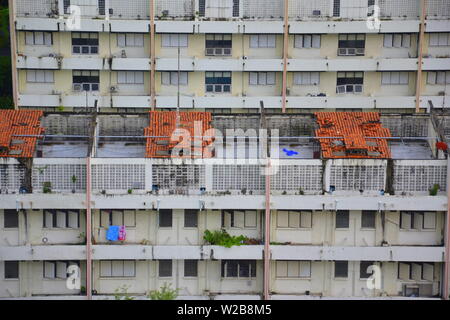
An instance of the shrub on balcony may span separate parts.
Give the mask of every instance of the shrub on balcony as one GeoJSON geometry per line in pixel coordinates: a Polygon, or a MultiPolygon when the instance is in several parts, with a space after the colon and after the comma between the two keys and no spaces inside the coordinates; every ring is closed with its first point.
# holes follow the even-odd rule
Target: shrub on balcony
{"type": "Polygon", "coordinates": [[[204,234],[204,239],[207,244],[222,246],[228,248],[230,248],[234,246],[239,246],[245,244],[246,241],[248,241],[248,238],[242,235],[238,236],[232,236],[222,229],[223,230],[217,231],[212,231],[206,230],[204,234]]]}
{"type": "Polygon", "coordinates": [[[164,283],[164,284],[159,290],[151,291],[148,296],[149,299],[154,300],[174,300],[178,297],[179,289],[173,289],[171,288],[171,284],[164,283]]]}

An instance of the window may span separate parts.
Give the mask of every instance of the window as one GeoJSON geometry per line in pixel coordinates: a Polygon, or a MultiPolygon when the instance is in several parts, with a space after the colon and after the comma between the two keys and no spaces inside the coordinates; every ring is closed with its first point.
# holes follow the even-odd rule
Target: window
{"type": "Polygon", "coordinates": [[[360,279],[368,279],[371,275],[372,277],[372,272],[369,273],[368,270],[369,267],[375,264],[374,263],[373,261],[361,261],[360,264],[360,279]]]}
{"type": "Polygon", "coordinates": [[[233,12],[232,16],[235,17],[239,17],[240,15],[240,0],[233,0],[233,12]]]}
{"type": "Polygon", "coordinates": [[[36,45],[49,46],[53,45],[53,37],[51,32],[41,32],[35,31],[37,32],[26,32],[25,37],[25,44],[28,45],[36,45]]]}
{"type": "Polygon", "coordinates": [[[398,33],[394,34],[385,34],[384,37],[384,47],[387,48],[410,48],[411,44],[411,35],[409,34],[405,34],[398,33]]]}
{"type": "Polygon", "coordinates": [[[121,278],[128,277],[136,277],[136,262],[133,260],[101,260],[100,263],[100,277],[117,277],[121,278]]]}
{"type": "Polygon", "coordinates": [[[277,228],[312,228],[312,211],[277,211],[277,228]]]}
{"type": "Polygon", "coordinates": [[[200,17],[204,17],[205,16],[206,4],[206,0],[199,0],[199,15],[200,17]]]}
{"type": "Polygon", "coordinates": [[[196,260],[184,260],[184,277],[197,277],[198,273],[198,261],[196,260]]]}
{"type": "Polygon", "coordinates": [[[398,262],[398,279],[403,280],[411,280],[411,263],[398,262]]]}
{"type": "Polygon", "coordinates": [[[44,261],[43,264],[43,277],[46,279],[67,279],[67,271],[69,266],[71,265],[75,265],[79,266],[79,262],[59,261],[44,261]]]}
{"type": "Polygon", "coordinates": [[[400,211],[400,229],[407,230],[436,230],[436,212],[412,212],[400,211]]]}
{"type": "Polygon", "coordinates": [[[339,34],[338,51],[338,56],[363,56],[365,51],[365,34],[339,34]]]}
{"type": "Polygon", "coordinates": [[[188,47],[188,35],[186,34],[162,34],[162,47],[188,47]]]}
{"type": "Polygon", "coordinates": [[[184,213],[184,227],[187,228],[197,228],[198,226],[198,210],[185,210],[184,213]]]}
{"type": "Polygon", "coordinates": [[[363,209],[361,219],[361,228],[366,229],[375,229],[375,225],[376,213],[375,211],[364,211],[363,209]]]}
{"type": "Polygon", "coordinates": [[[227,56],[231,55],[232,47],[232,35],[228,34],[206,34],[206,56],[212,56],[223,55],[227,56]]]}
{"type": "Polygon", "coordinates": [[[119,33],[121,34],[117,34],[117,46],[122,48],[127,47],[143,47],[144,45],[144,35],[142,34],[126,33],[119,33]]]}
{"type": "Polygon", "coordinates": [[[172,277],[172,260],[159,260],[159,277],[172,277]]]}
{"type": "Polygon", "coordinates": [[[63,0],[64,13],[66,14],[70,14],[69,9],[69,8],[71,4],[70,5],[70,0],[63,0]]]}
{"type": "Polygon", "coordinates": [[[294,47],[297,48],[303,48],[307,49],[314,48],[320,48],[321,46],[321,35],[311,34],[304,34],[300,35],[295,35],[294,42],[294,47]]]}
{"type": "Polygon", "coordinates": [[[80,211],[76,210],[44,210],[43,215],[43,228],[67,228],[78,229],[80,226],[80,211]]]}
{"type": "Polygon", "coordinates": [[[334,266],[335,264],[334,277],[337,278],[347,278],[348,276],[348,261],[335,261],[334,266]]]}
{"type": "Polygon", "coordinates": [[[429,37],[430,38],[429,42],[429,46],[431,47],[440,46],[450,46],[450,33],[431,33],[429,37]]]}
{"type": "Polygon", "coordinates": [[[27,82],[30,83],[54,83],[54,71],[50,70],[27,70],[27,82]]]}
{"type": "Polygon", "coordinates": [[[439,85],[450,84],[450,71],[444,71],[430,72],[429,70],[427,78],[427,84],[434,85],[439,85]]]}
{"type": "Polygon", "coordinates": [[[161,81],[163,85],[178,85],[178,83],[183,86],[189,85],[188,84],[188,73],[186,72],[162,72],[161,75],[161,81]]]}
{"type": "Polygon", "coordinates": [[[382,84],[385,85],[407,85],[409,82],[409,73],[407,72],[382,72],[382,84]]]}
{"type": "Polygon", "coordinates": [[[249,75],[249,84],[252,85],[275,85],[275,72],[250,72],[249,75]]]}
{"type": "Polygon", "coordinates": [[[354,93],[363,93],[364,72],[338,72],[337,77],[337,94],[354,93]]]}
{"type": "Polygon", "coordinates": [[[340,0],[333,0],[333,17],[339,17],[340,15],[340,0]]]}
{"type": "Polygon", "coordinates": [[[144,84],[144,72],[140,71],[118,71],[118,84],[144,84]]]}
{"type": "Polygon", "coordinates": [[[206,87],[206,92],[211,93],[230,93],[231,91],[231,85],[232,81],[231,76],[231,72],[206,72],[206,77],[205,81],[206,87]]]}
{"type": "Polygon", "coordinates": [[[4,212],[4,228],[18,228],[18,222],[19,224],[18,218],[18,214],[17,210],[12,209],[5,209],[4,212]]]}
{"type": "Polygon", "coordinates": [[[99,86],[100,80],[99,71],[84,71],[74,70],[73,73],[73,87],[74,91],[78,92],[81,91],[97,91],[99,90],[99,86]]]}
{"type": "Polygon", "coordinates": [[[295,72],[294,75],[294,85],[312,85],[317,86],[320,82],[320,73],[318,72],[295,72]]]}
{"type": "Polygon", "coordinates": [[[103,15],[104,17],[105,13],[105,7],[106,9],[105,2],[107,0],[98,0],[98,5],[99,15],[103,15]]]}
{"type": "Polygon", "coordinates": [[[256,261],[252,260],[222,260],[221,268],[221,272],[222,278],[256,278],[256,261]]]}
{"type": "Polygon", "coordinates": [[[98,33],[94,33],[82,32],[84,33],[76,32],[72,32],[72,54],[83,54],[85,55],[98,54],[99,46],[99,37],[98,33]]]}
{"type": "Polygon", "coordinates": [[[311,278],[311,261],[276,261],[276,278],[311,278]]]}
{"type": "Polygon", "coordinates": [[[100,210],[100,220],[101,218],[100,226],[106,228],[113,225],[115,226],[136,227],[136,210],[100,210]]]}
{"type": "Polygon", "coordinates": [[[338,210],[336,213],[336,228],[349,228],[349,211],[347,210],[338,210]]]}
{"type": "Polygon", "coordinates": [[[5,261],[4,264],[4,278],[7,279],[19,279],[19,261],[5,261]]]}
{"type": "Polygon", "coordinates": [[[251,35],[250,38],[250,48],[275,48],[276,46],[276,35],[259,34],[257,35],[251,35]]]}
{"type": "Polygon", "coordinates": [[[165,209],[163,210],[159,210],[159,227],[161,228],[165,227],[170,228],[172,227],[172,210],[170,209],[165,209]]]}
{"type": "Polygon", "coordinates": [[[222,228],[256,228],[257,224],[257,211],[251,210],[223,210],[222,213],[222,228]]]}

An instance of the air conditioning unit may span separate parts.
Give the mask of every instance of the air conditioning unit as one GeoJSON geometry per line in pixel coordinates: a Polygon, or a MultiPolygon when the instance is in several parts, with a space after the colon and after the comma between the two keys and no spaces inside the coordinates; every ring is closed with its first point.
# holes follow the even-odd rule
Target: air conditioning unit
{"type": "Polygon", "coordinates": [[[114,93],[118,92],[118,87],[114,86],[111,86],[110,89],[110,93],[114,93]]]}
{"type": "Polygon", "coordinates": [[[82,85],[80,84],[74,84],[73,87],[73,91],[77,92],[81,92],[83,89],[82,85]]]}

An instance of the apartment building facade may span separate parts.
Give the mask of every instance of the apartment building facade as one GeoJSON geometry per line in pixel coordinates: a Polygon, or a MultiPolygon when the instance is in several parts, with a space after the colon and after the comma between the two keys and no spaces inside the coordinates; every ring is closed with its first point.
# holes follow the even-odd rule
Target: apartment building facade
{"type": "MultiPolygon", "coordinates": [[[[271,159],[271,166],[277,169],[268,177],[261,173],[268,164],[266,159],[240,158],[241,162],[223,162],[226,152],[217,152],[213,158],[173,163],[171,159],[146,158],[146,138],[141,134],[149,124],[148,115],[70,115],[51,113],[42,116],[40,124],[45,130],[46,139],[36,139],[33,158],[17,158],[18,150],[1,159],[0,173],[1,201],[0,220],[2,224],[0,249],[1,297],[9,299],[100,299],[113,298],[119,288],[127,286],[128,293],[140,299],[167,283],[180,290],[180,299],[402,299],[448,298],[448,242],[448,188],[446,153],[436,147],[436,139],[448,144],[448,115],[383,115],[380,121],[395,136],[402,136],[407,142],[393,141],[389,143],[392,159],[326,159],[315,151],[318,147],[310,138],[316,127],[310,115],[265,115],[268,129],[282,128],[281,136],[295,139],[303,135],[302,142],[280,141],[280,157],[271,159]],[[229,248],[204,241],[205,231],[218,231],[223,229],[231,235],[248,237],[244,245],[229,248]],[[124,226],[127,235],[121,240],[111,240],[108,235],[111,226],[124,226]],[[300,153],[292,159],[281,151],[287,147],[300,153]],[[74,288],[70,284],[75,276],[82,285],[74,288]],[[373,285],[367,285],[370,277],[377,278],[373,285]],[[88,138],[93,126],[96,138],[88,138]]],[[[246,130],[260,127],[260,115],[218,115],[213,117],[212,127],[220,130],[238,125],[246,130]]],[[[244,150],[252,149],[247,140],[244,150]]]]}
{"type": "Polygon", "coordinates": [[[125,284],[129,294],[142,298],[167,283],[180,290],[180,298],[201,299],[407,299],[444,298],[449,297],[448,192],[448,155],[437,147],[436,142],[449,143],[450,117],[444,112],[448,104],[450,73],[450,3],[446,1],[281,0],[177,1],[16,0],[12,3],[15,99],[18,109],[39,109],[51,112],[40,119],[47,138],[38,141],[32,159],[0,158],[0,298],[97,299],[111,298],[125,284]],[[176,165],[169,160],[146,158],[143,135],[149,121],[145,111],[176,109],[212,112],[214,129],[261,129],[279,129],[282,140],[277,174],[267,177],[260,172],[269,163],[222,164],[225,151],[208,160],[176,165]],[[398,139],[390,142],[391,159],[324,159],[315,140],[314,120],[305,113],[333,111],[377,111],[383,113],[382,123],[398,139]],[[205,231],[223,229],[235,236],[243,235],[253,240],[249,244],[227,248],[206,243],[203,238],[205,231]],[[126,240],[113,243],[106,238],[110,226],[125,226],[126,240]],[[63,115],[53,111],[83,111],[87,109],[119,115],[63,115]],[[67,270],[78,270],[81,286],[74,288],[68,284],[74,275],[67,270]],[[80,25],[71,14],[71,4],[81,10],[80,25]],[[283,147],[299,153],[292,158],[284,154],[283,147]],[[375,286],[367,285],[369,277],[376,277],[375,286]],[[266,116],[258,115],[263,100],[266,116]],[[434,185],[440,185],[435,195],[429,194],[434,185]],[[428,114],[410,116],[415,111],[428,114]]]}
{"type": "Polygon", "coordinates": [[[70,110],[96,106],[105,111],[144,111],[151,108],[162,109],[182,108],[215,112],[255,112],[262,100],[270,112],[298,112],[302,110],[349,109],[409,112],[430,109],[430,100],[435,109],[448,106],[450,36],[448,24],[448,2],[429,0],[423,5],[420,0],[384,1],[380,0],[262,1],[251,0],[235,1],[156,1],[137,0],[126,5],[121,1],[43,1],[13,1],[14,74],[17,106],[70,110]]]}

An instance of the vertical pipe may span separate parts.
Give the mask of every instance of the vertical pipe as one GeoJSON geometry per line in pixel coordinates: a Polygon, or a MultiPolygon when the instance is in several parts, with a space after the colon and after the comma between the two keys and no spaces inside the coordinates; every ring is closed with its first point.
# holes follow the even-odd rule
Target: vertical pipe
{"type": "Polygon", "coordinates": [[[12,86],[13,96],[14,109],[18,110],[18,78],[17,69],[16,64],[17,66],[17,42],[16,31],[15,18],[16,14],[15,5],[15,0],[8,0],[9,16],[10,35],[11,57],[12,86]]]}
{"type": "Polygon", "coordinates": [[[416,83],[416,95],[415,112],[418,113],[420,112],[420,104],[422,81],[422,70],[424,42],[425,27],[426,5],[426,0],[421,0],[421,9],[420,28],[419,39],[418,46],[419,44],[418,57],[418,63],[416,83]]]}
{"type": "Polygon", "coordinates": [[[91,214],[91,160],[90,156],[87,157],[86,170],[87,175],[86,178],[86,285],[87,299],[92,301],[92,258],[91,254],[92,238],[92,228],[91,221],[92,223],[91,214]]]}
{"type": "Polygon", "coordinates": [[[270,177],[271,169],[271,165],[270,158],[268,158],[265,180],[265,226],[264,249],[264,300],[270,300],[270,228],[271,224],[270,217],[270,202],[271,184],[270,186],[271,181],[270,177]]]}
{"type": "Polygon", "coordinates": [[[150,0],[150,60],[151,66],[150,83],[151,89],[150,87],[151,95],[151,110],[155,110],[156,105],[155,82],[156,68],[155,45],[155,19],[154,0],[150,0]]]}
{"type": "Polygon", "coordinates": [[[284,35],[283,58],[283,62],[282,95],[282,112],[285,113],[286,111],[287,86],[287,69],[288,57],[289,35],[289,19],[288,15],[289,11],[289,0],[284,0],[284,35]]]}
{"type": "Polygon", "coordinates": [[[444,234],[445,240],[445,256],[444,269],[444,282],[443,289],[444,287],[443,297],[445,300],[449,300],[449,291],[450,269],[450,154],[447,160],[447,214],[445,218],[446,225],[444,234]]]}

